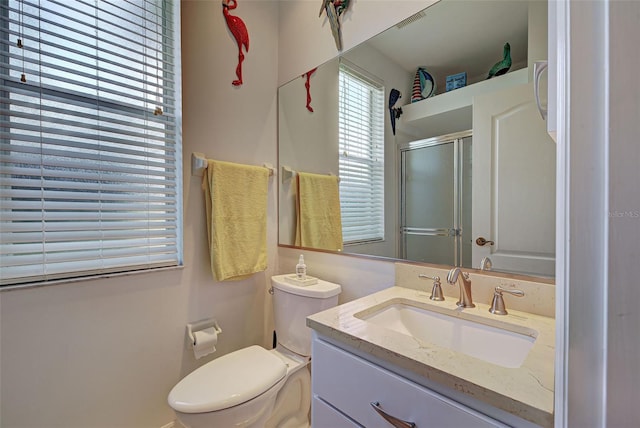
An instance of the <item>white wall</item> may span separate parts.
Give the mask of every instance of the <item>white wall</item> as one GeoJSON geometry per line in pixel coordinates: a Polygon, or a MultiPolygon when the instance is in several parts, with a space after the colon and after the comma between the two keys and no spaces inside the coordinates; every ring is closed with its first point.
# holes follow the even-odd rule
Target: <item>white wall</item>
{"type": "Polygon", "coordinates": [[[602,75],[601,84],[593,86],[593,73],[602,73],[606,63],[606,10],[605,2],[577,2],[570,3],[570,59],[569,112],[569,141],[559,140],[559,162],[566,158],[568,187],[566,201],[557,201],[560,212],[567,207],[565,214],[567,249],[566,253],[558,252],[558,263],[565,262],[565,278],[558,274],[558,286],[563,287],[568,299],[568,306],[558,313],[563,315],[568,324],[565,328],[569,350],[564,366],[568,393],[565,402],[568,423],[572,426],[601,426],[606,396],[604,382],[606,378],[604,352],[606,332],[606,312],[605,307],[607,238],[606,225],[606,195],[607,177],[606,154],[607,128],[606,119],[606,76],[602,75]],[[567,156],[563,156],[566,147],[567,156]]]}
{"type": "Polygon", "coordinates": [[[197,366],[223,354],[251,344],[271,344],[266,279],[275,272],[277,235],[275,182],[269,188],[268,225],[268,271],[244,281],[219,283],[213,281],[208,262],[203,200],[200,178],[190,176],[190,156],[193,151],[203,152],[212,158],[249,164],[276,163],[276,119],[278,2],[272,1],[240,1],[236,12],[248,26],[251,46],[244,63],[244,86],[232,88],[238,49],[223,20],[220,1],[187,1],[182,2],[183,51],[184,257],[184,269],[0,293],[1,331],[1,427],[129,428],[160,427],[175,419],[166,402],[167,394],[177,381],[197,366]],[[217,352],[196,362],[185,343],[185,324],[211,315],[216,318],[223,329],[217,352]]]}
{"type": "MultiPolygon", "coordinates": [[[[280,13],[278,71],[278,85],[282,85],[308,70],[334,57],[338,54],[326,16],[318,17],[320,2],[315,0],[283,0],[281,4],[280,13]]],[[[438,1],[439,0],[394,0],[393,2],[377,0],[352,0],[349,8],[342,16],[343,53],[353,47],[404,19],[438,1]]]]}
{"type": "Polygon", "coordinates": [[[640,82],[637,77],[637,70],[640,63],[640,51],[631,47],[640,37],[640,4],[636,2],[610,2],[610,63],[614,74],[611,80],[611,90],[609,98],[610,108],[609,185],[609,232],[610,246],[609,253],[608,294],[607,393],[608,399],[606,424],[611,427],[636,426],[640,420],[640,411],[637,405],[640,394],[640,371],[637,366],[640,359],[640,338],[638,334],[640,323],[640,289],[637,282],[640,272],[638,261],[640,257],[640,197],[637,186],[640,181],[640,146],[637,141],[640,134],[640,82]]]}

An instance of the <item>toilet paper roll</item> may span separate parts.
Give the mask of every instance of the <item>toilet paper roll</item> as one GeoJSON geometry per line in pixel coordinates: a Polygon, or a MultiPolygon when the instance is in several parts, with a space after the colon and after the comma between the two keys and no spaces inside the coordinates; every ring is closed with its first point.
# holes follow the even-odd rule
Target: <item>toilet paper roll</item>
{"type": "Polygon", "coordinates": [[[194,332],[194,337],[195,341],[193,345],[196,360],[216,351],[216,346],[218,340],[216,328],[214,327],[209,328],[194,332]]]}

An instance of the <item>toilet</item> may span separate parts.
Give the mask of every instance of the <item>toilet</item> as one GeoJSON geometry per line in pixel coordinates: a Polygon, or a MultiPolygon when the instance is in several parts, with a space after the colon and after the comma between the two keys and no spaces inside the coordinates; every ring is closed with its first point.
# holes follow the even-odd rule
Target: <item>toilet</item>
{"type": "Polygon", "coordinates": [[[177,418],[186,428],[239,427],[297,428],[309,427],[309,417],[311,394],[309,363],[311,351],[311,331],[306,325],[306,317],[337,305],[338,296],[341,291],[340,285],[320,280],[315,284],[302,286],[288,282],[283,274],[271,278],[273,292],[274,318],[278,342],[275,349],[270,350],[254,345],[229,353],[202,366],[183,378],[171,391],[168,397],[168,404],[174,409],[177,418]]]}

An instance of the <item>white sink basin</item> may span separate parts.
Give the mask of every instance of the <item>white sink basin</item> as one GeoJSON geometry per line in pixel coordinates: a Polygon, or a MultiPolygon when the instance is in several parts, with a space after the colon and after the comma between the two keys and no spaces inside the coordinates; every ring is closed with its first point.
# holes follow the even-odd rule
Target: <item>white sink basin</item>
{"type": "Polygon", "coordinates": [[[415,338],[422,341],[446,348],[498,365],[509,368],[516,368],[521,366],[536,340],[537,331],[500,321],[489,320],[459,311],[444,309],[438,312],[414,306],[406,302],[399,303],[391,301],[381,306],[354,314],[355,317],[389,330],[415,338]]]}

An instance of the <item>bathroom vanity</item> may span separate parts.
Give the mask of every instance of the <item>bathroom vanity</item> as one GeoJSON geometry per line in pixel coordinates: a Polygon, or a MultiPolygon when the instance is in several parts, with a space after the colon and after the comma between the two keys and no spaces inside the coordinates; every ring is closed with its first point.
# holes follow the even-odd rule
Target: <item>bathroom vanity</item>
{"type": "Polygon", "coordinates": [[[395,286],[309,317],[306,324],[314,330],[312,357],[312,424],[315,428],[342,426],[471,427],[510,426],[524,427],[553,426],[554,318],[512,309],[504,316],[490,314],[485,292],[479,290],[475,308],[457,309],[455,297],[446,297],[444,302],[429,300],[430,291],[395,286]],[[383,419],[391,418],[394,422],[389,426],[383,419]]]}
{"type": "Polygon", "coordinates": [[[312,426],[317,428],[343,426],[358,426],[354,421],[366,427],[384,426],[381,417],[394,418],[398,421],[413,422],[418,427],[501,427],[505,425],[446,397],[355,355],[318,338],[314,341],[314,362],[312,375],[314,379],[313,414],[312,426]]]}

